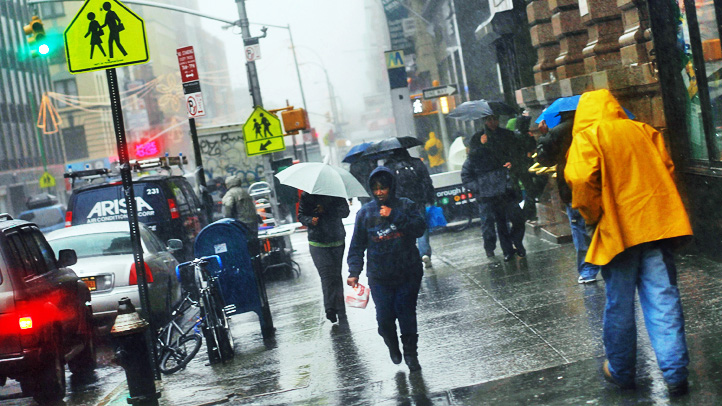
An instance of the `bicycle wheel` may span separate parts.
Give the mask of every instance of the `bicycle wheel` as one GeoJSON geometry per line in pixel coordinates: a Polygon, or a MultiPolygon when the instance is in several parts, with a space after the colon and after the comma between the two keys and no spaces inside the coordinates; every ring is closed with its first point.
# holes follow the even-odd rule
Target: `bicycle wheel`
{"type": "Polygon", "coordinates": [[[202,341],[202,337],[197,334],[193,334],[182,337],[179,341],[177,346],[173,347],[167,347],[161,358],[159,369],[165,374],[172,374],[185,367],[194,357],[200,349],[202,341]]]}
{"type": "Polygon", "coordinates": [[[211,296],[214,300],[219,323],[217,335],[218,336],[220,349],[224,361],[232,359],[235,356],[233,347],[234,341],[230,329],[229,318],[224,309],[225,307],[225,302],[217,285],[214,284],[212,288],[212,292],[211,296]]]}
{"type": "Polygon", "coordinates": [[[223,362],[224,358],[220,348],[220,344],[219,334],[221,323],[218,317],[218,312],[214,306],[214,302],[211,298],[209,292],[205,291],[202,296],[204,316],[204,321],[202,330],[205,337],[209,360],[211,364],[223,362]]]}

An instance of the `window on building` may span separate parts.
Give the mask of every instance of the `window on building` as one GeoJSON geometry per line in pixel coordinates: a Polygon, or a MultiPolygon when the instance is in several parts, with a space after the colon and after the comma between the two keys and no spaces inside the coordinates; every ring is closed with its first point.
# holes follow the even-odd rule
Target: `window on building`
{"type": "Polygon", "coordinates": [[[694,8],[686,9],[684,0],[676,0],[680,10],[680,24],[678,28],[678,39],[680,50],[684,52],[683,63],[685,64],[682,74],[687,90],[687,105],[679,108],[685,108],[688,116],[688,129],[690,136],[690,156],[692,160],[712,162],[715,166],[722,165],[720,151],[722,147],[722,48],[720,44],[720,34],[714,1],[697,1],[694,8]]]}
{"type": "MultiPolygon", "coordinates": [[[[66,79],[64,80],[59,80],[54,82],[54,86],[55,92],[68,96],[78,96],[77,84],[75,79],[66,79]]],[[[58,102],[61,107],[67,106],[67,104],[63,102],[58,102]]]]}
{"type": "Polygon", "coordinates": [[[78,127],[70,127],[62,130],[66,153],[66,159],[69,161],[83,159],[88,157],[88,150],[84,127],[76,126],[78,127]]]}
{"type": "Polygon", "coordinates": [[[39,4],[40,8],[40,16],[47,19],[50,18],[55,18],[65,16],[64,8],[61,2],[55,3],[47,3],[43,4],[43,3],[39,4]]]}

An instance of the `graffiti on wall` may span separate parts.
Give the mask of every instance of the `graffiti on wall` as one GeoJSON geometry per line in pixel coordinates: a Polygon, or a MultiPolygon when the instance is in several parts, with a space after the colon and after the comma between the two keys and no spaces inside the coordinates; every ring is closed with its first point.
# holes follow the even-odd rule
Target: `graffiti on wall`
{"type": "Polygon", "coordinates": [[[248,187],[252,183],[265,180],[264,176],[263,163],[260,157],[249,157],[246,155],[244,142],[241,132],[224,132],[226,133],[210,134],[201,136],[199,140],[203,161],[204,170],[208,179],[224,178],[234,175],[240,175],[243,180],[243,186],[248,187]]]}

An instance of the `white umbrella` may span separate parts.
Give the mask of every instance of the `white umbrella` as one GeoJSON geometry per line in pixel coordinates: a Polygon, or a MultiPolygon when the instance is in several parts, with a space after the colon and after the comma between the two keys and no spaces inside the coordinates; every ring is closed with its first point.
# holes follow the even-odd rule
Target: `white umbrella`
{"type": "Polygon", "coordinates": [[[357,181],[351,173],[340,167],[318,162],[312,162],[310,163],[300,163],[288,167],[279,173],[275,175],[281,183],[304,191],[311,194],[341,197],[348,199],[354,197],[369,197],[363,186],[357,181]]]}
{"type": "Polygon", "coordinates": [[[449,148],[449,151],[447,160],[450,170],[460,170],[463,164],[467,157],[467,153],[466,148],[463,142],[463,137],[459,136],[454,140],[449,148]]]}

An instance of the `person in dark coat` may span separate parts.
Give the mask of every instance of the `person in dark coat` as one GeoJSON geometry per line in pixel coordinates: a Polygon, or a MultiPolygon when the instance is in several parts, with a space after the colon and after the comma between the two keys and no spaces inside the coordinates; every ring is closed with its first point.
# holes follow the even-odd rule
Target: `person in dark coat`
{"type": "Polygon", "coordinates": [[[556,181],[560,199],[565,206],[567,215],[569,219],[573,242],[576,250],[578,275],[577,283],[582,284],[596,283],[596,277],[602,267],[585,261],[589,246],[589,238],[587,234],[585,221],[578,210],[572,208],[572,192],[563,176],[567,161],[566,156],[573,139],[572,133],[575,116],[575,111],[561,112],[561,122],[539,139],[537,161],[544,166],[557,166],[557,174],[556,181]]]}
{"type": "Polygon", "coordinates": [[[360,274],[364,267],[364,253],[366,257],[366,268],[370,291],[376,306],[376,317],[378,325],[378,332],[388,347],[391,359],[396,365],[402,361],[402,355],[399,346],[396,322],[398,320],[403,348],[403,358],[411,372],[420,370],[417,351],[418,336],[416,312],[417,299],[423,274],[423,267],[415,241],[426,229],[426,222],[419,209],[417,204],[408,198],[398,197],[395,192],[396,182],[391,171],[385,167],[378,167],[371,174],[368,182],[375,199],[364,205],[357,213],[354,230],[347,258],[349,273],[346,283],[354,288],[358,283],[360,274]]]}
{"type": "Polygon", "coordinates": [[[342,265],[345,248],[345,229],[341,219],[348,217],[350,210],[345,198],[311,194],[304,192],[301,196],[298,217],[299,221],[308,228],[308,237],[310,253],[321,280],[326,318],[334,324],[338,319],[346,320],[346,315],[343,294],[342,265]]]}
{"type": "Polygon", "coordinates": [[[530,131],[531,116],[519,115],[516,121],[516,130],[514,130],[514,141],[512,150],[511,171],[512,178],[515,183],[521,183],[524,189],[524,204],[523,211],[525,220],[534,220],[537,218],[536,211],[536,199],[543,189],[544,179],[541,179],[544,175],[539,175],[537,180],[528,170],[534,163],[532,156],[536,148],[536,142],[530,131]]]}
{"type": "Polygon", "coordinates": [[[516,253],[520,258],[527,255],[522,242],[524,234],[524,218],[516,198],[517,192],[511,181],[510,173],[513,138],[513,132],[499,127],[499,119],[495,116],[488,116],[484,118],[485,126],[483,131],[475,134],[469,141],[469,153],[461,171],[462,183],[473,192],[479,204],[485,250],[488,257],[494,256],[494,249],[496,244],[495,225],[505,261],[511,261],[516,253]],[[493,218],[494,223],[489,222],[493,218]]]}
{"type": "MultiPolygon", "coordinates": [[[[426,166],[421,159],[415,157],[411,157],[406,149],[400,149],[394,151],[391,156],[387,159],[384,165],[391,170],[394,175],[396,183],[396,195],[399,197],[405,197],[410,199],[415,202],[422,216],[426,219],[426,205],[434,204],[434,188],[430,174],[426,166]]],[[[432,263],[431,258],[432,252],[428,227],[423,235],[417,239],[417,244],[421,257],[423,263],[426,268],[432,268],[432,263]]]]}

